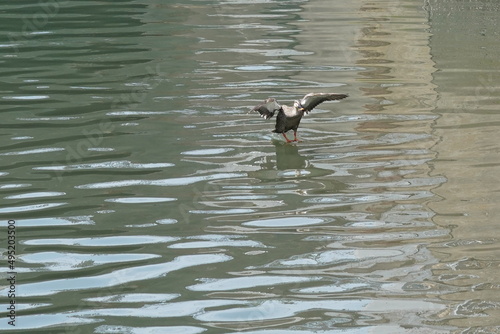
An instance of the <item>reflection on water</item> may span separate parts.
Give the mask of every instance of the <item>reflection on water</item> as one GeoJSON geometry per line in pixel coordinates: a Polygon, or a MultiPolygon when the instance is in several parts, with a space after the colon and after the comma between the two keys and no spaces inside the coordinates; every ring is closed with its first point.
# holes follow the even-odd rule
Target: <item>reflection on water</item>
{"type": "Polygon", "coordinates": [[[499,84],[498,57],[500,49],[496,42],[498,35],[497,18],[500,8],[498,2],[480,1],[476,4],[453,1],[430,1],[428,11],[434,37],[430,40],[435,60],[442,71],[436,72],[434,78],[439,96],[436,111],[440,116],[435,126],[435,132],[442,140],[435,146],[440,155],[433,163],[433,173],[447,176],[448,182],[434,191],[444,200],[429,205],[436,212],[435,223],[452,229],[452,239],[434,244],[430,248],[439,260],[433,271],[435,276],[445,285],[453,288],[443,298],[449,306],[443,315],[453,326],[470,329],[465,333],[495,333],[499,331],[498,317],[500,308],[498,297],[499,280],[498,259],[500,252],[496,235],[499,197],[498,148],[499,137],[498,126],[498,90],[499,84]],[[460,31],[466,43],[466,48],[460,48],[458,44],[452,42],[457,39],[456,31],[460,31]],[[467,29],[463,31],[464,21],[467,29]],[[460,57],[451,56],[458,53],[460,57]]]}
{"type": "MultiPolygon", "coordinates": [[[[494,234],[498,176],[496,102],[497,73],[496,4],[480,0],[477,7],[457,1],[355,1],[224,1],[152,2],[144,0],[103,3],[53,1],[4,4],[0,28],[4,34],[0,46],[2,53],[0,179],[2,225],[15,219],[17,241],[16,327],[10,326],[4,310],[0,330],[39,333],[237,333],[268,334],[301,333],[492,333],[497,331],[498,241],[494,234]],[[268,96],[290,101],[311,91],[347,93],[351,96],[340,104],[322,105],[301,120],[300,143],[286,144],[280,136],[270,132],[270,124],[247,111],[268,96]]],[[[0,285],[0,296],[9,304],[8,285],[0,285]]],[[[6,233],[0,238],[6,251],[6,233]]]]}
{"type": "MultiPolygon", "coordinates": [[[[273,142],[276,148],[276,162],[275,166],[278,170],[282,171],[291,170],[297,170],[302,169],[308,167],[308,162],[306,158],[300,154],[297,145],[287,145],[286,143],[278,141],[273,142]]],[[[274,166],[270,166],[271,170],[274,166]]]]}

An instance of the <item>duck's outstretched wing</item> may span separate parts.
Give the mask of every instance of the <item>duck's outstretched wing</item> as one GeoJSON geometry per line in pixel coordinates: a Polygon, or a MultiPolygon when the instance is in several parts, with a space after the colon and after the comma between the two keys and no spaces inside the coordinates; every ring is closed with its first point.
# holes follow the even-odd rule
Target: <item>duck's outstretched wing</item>
{"type": "Polygon", "coordinates": [[[340,100],[345,98],[349,96],[347,94],[325,93],[310,93],[306,95],[300,100],[300,103],[304,109],[306,113],[310,111],[316,107],[318,105],[325,101],[340,100]]]}
{"type": "Polygon", "coordinates": [[[263,104],[258,105],[251,110],[252,112],[257,111],[259,112],[260,116],[264,118],[264,119],[268,119],[272,117],[274,115],[275,111],[279,110],[281,107],[274,98],[269,98],[265,100],[263,104]]]}

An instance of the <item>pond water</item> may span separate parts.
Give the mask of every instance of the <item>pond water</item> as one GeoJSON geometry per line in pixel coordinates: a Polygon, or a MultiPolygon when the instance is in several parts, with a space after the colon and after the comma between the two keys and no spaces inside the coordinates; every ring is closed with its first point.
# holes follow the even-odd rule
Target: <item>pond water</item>
{"type": "Polygon", "coordinates": [[[0,162],[2,278],[0,331],[27,333],[121,333],[144,334],[249,333],[254,334],[369,333],[500,333],[500,244],[498,224],[500,196],[499,39],[498,15],[500,4],[494,1],[420,0],[355,1],[307,0],[148,1],[52,1],[14,2],[0,5],[1,135],[0,162]],[[349,93],[346,100],[323,103],[301,121],[298,143],[286,144],[280,135],[271,133],[275,119],[265,120],[248,111],[270,95],[287,104],[310,92],[349,93]],[[15,261],[7,262],[9,246],[15,245],[15,261]]]}

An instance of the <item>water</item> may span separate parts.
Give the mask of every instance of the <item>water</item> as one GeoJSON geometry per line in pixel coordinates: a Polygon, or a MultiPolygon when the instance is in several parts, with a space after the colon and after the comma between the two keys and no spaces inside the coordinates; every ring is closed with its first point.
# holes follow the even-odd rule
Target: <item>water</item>
{"type": "Polygon", "coordinates": [[[113,2],[66,1],[13,3],[1,5],[1,162],[2,277],[9,278],[15,270],[15,297],[9,297],[9,281],[2,285],[1,331],[40,333],[262,333],[499,333],[499,241],[496,235],[499,197],[498,114],[498,4],[487,1],[249,1],[221,1],[153,2],[141,0],[113,2]],[[324,103],[302,120],[298,144],[285,144],[281,136],[270,133],[274,120],[265,121],[247,111],[270,95],[286,104],[312,91],[349,93],[348,100],[324,103]],[[15,227],[16,260],[11,269],[7,260],[8,222],[15,227]],[[10,325],[6,307],[13,299],[16,304],[15,326],[10,325]]]}

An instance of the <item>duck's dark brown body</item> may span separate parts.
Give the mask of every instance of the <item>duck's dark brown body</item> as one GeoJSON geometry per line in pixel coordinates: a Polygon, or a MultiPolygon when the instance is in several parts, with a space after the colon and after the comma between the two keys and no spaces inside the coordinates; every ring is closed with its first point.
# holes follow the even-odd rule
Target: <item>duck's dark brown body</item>
{"type": "Polygon", "coordinates": [[[278,112],[276,117],[276,121],[275,130],[272,132],[279,133],[285,133],[291,130],[297,131],[299,125],[302,118],[304,114],[304,110],[292,110],[293,108],[284,105],[278,112]]]}
{"type": "Polygon", "coordinates": [[[290,107],[285,105],[281,105],[273,98],[266,99],[263,104],[261,104],[253,108],[252,111],[258,111],[263,118],[268,119],[272,117],[276,111],[278,111],[274,133],[282,133],[287,142],[298,141],[297,136],[297,130],[304,113],[307,113],[316,107],[316,106],[325,101],[338,100],[346,98],[348,95],[344,94],[328,93],[310,93],[305,96],[299,101],[294,101],[294,105],[290,107]],[[290,130],[294,130],[294,140],[289,140],[285,133],[290,130]]]}

